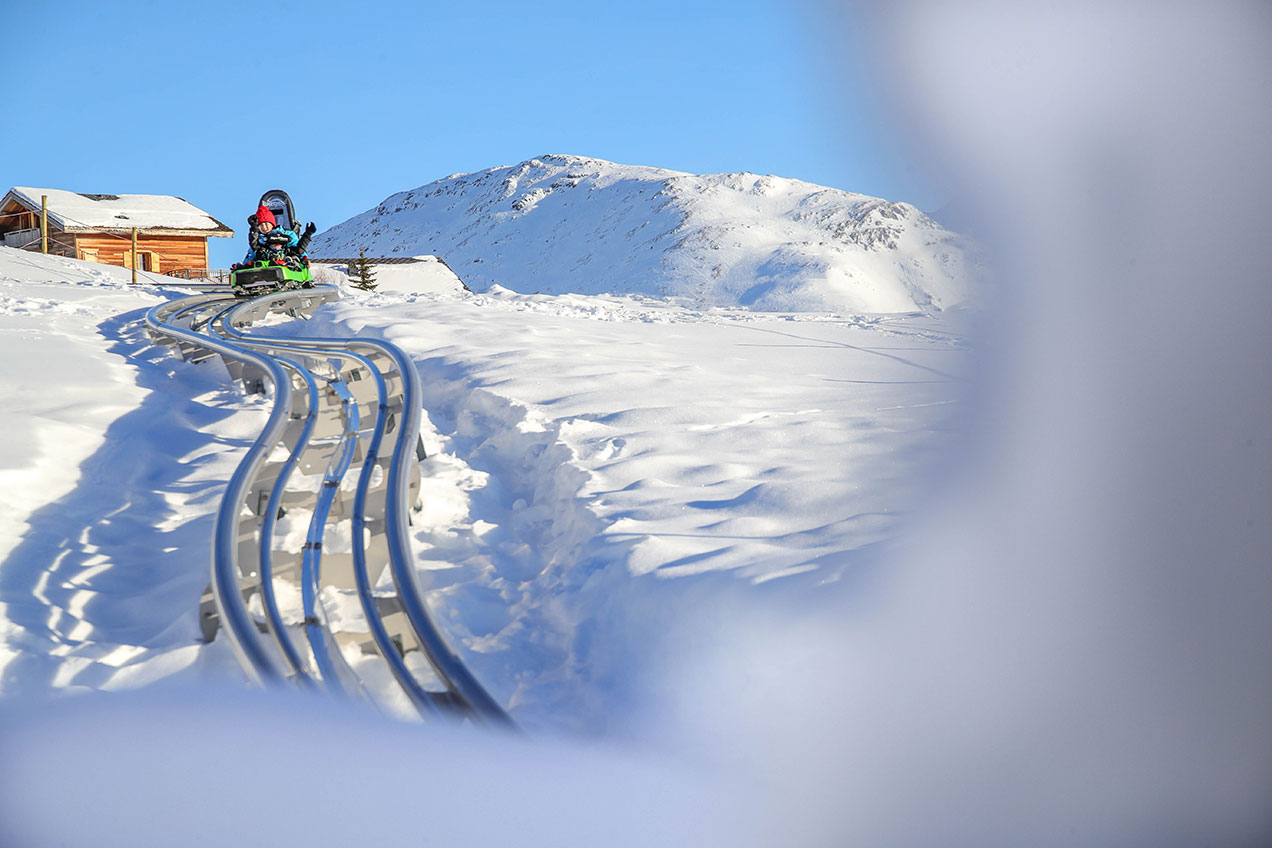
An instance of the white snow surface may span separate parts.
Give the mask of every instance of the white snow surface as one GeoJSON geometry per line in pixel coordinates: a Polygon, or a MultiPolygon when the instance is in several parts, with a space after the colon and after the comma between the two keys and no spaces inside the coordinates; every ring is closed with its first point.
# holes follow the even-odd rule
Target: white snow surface
{"type": "Polygon", "coordinates": [[[13,193],[22,197],[32,209],[41,209],[41,196],[47,196],[49,218],[64,228],[126,229],[229,230],[223,224],[182,198],[164,195],[145,195],[133,194],[92,196],[67,190],[16,186],[11,189],[13,193]]]}
{"type": "Polygon", "coordinates": [[[53,691],[131,687],[181,671],[199,660],[198,626],[188,607],[208,583],[211,518],[240,449],[250,444],[264,419],[263,407],[229,386],[224,371],[188,368],[152,346],[139,327],[143,311],[176,293],[158,288],[165,278],[142,273],[143,284],[131,287],[129,270],[0,247],[0,348],[3,352],[0,460],[0,696],[40,695],[53,691]]]}
{"type": "MultiPolygon", "coordinates": [[[[745,310],[696,309],[652,299],[579,295],[519,295],[497,287],[488,292],[348,293],[290,332],[387,337],[414,356],[425,386],[424,512],[414,517],[419,570],[442,628],[491,692],[527,727],[598,731],[635,710],[646,676],[666,664],[660,645],[695,618],[695,606],[735,593],[809,592],[862,571],[918,498],[919,476],[958,403],[958,370],[966,353],[948,318],[753,313],[745,310]]],[[[243,397],[218,363],[184,364],[149,344],[139,324],[144,309],[175,293],[153,285],[130,287],[123,269],[5,249],[0,255],[7,406],[0,577],[0,691],[7,695],[127,687],[171,674],[200,677],[210,668],[235,674],[220,643],[199,645],[196,608],[208,578],[210,524],[222,485],[259,426],[265,401],[243,397]]]]}
{"type": "MultiPolygon", "coordinates": [[[[466,289],[465,285],[455,272],[443,261],[432,255],[414,257],[418,262],[372,265],[374,291],[381,293],[395,292],[404,294],[423,293],[458,293],[466,289]]],[[[314,263],[315,278],[321,283],[344,285],[349,281],[347,264],[324,264],[314,263]]]]}
{"type": "Polygon", "coordinates": [[[0,843],[122,845],[179,842],[196,833],[219,845],[247,832],[334,846],[370,831],[385,845],[415,844],[419,829],[500,845],[517,819],[524,844],[742,844],[752,790],[708,761],[672,753],[670,740],[637,757],[629,747],[646,723],[669,720],[677,676],[741,610],[800,610],[824,604],[828,590],[872,580],[879,552],[920,497],[921,475],[959,403],[958,371],[968,354],[948,318],[751,313],[629,297],[520,295],[508,291],[348,292],[301,325],[271,324],[272,331],[374,335],[394,340],[416,360],[425,388],[423,511],[413,516],[417,568],[440,626],[475,673],[517,720],[552,744],[477,737],[434,726],[411,734],[352,704],[307,703],[281,691],[250,696],[225,638],[202,644],[196,607],[209,579],[211,524],[227,479],[266,418],[268,401],[243,395],[217,360],[186,364],[150,343],[140,325],[145,309],[184,292],[153,274],[134,287],[124,269],[0,248],[0,338],[4,442],[0,536],[0,843]],[[251,793],[277,790],[277,766],[318,757],[299,777],[306,805],[331,793],[312,784],[325,769],[337,769],[358,787],[329,800],[346,816],[334,831],[320,815],[294,825],[246,808],[207,820],[191,813],[229,786],[251,793]],[[69,770],[87,787],[73,818],[58,818],[51,785],[69,770]],[[402,822],[394,810],[415,808],[421,792],[437,807],[420,822],[402,822]],[[558,738],[580,734],[612,739],[599,749],[558,738]],[[206,781],[171,780],[171,774],[198,772],[206,781]],[[513,818],[484,812],[491,802],[513,818]]]}
{"type": "Polygon", "coordinates": [[[867,566],[869,552],[896,532],[899,519],[918,499],[919,476],[958,400],[957,370],[965,354],[958,338],[927,317],[762,316],[739,310],[695,310],[650,300],[580,295],[522,295],[497,289],[478,295],[355,296],[321,311],[302,328],[307,334],[384,336],[413,354],[422,375],[428,416],[422,515],[415,520],[422,569],[441,620],[495,696],[529,724],[598,728],[630,709],[641,671],[667,635],[691,621],[704,597],[791,578],[810,591],[867,566]]]}
{"type": "Polygon", "coordinates": [[[913,206],[771,175],[745,173],[698,175],[569,155],[544,155],[516,165],[449,177],[389,197],[376,207],[315,236],[310,252],[313,256],[400,255],[438,254],[477,292],[496,285],[524,294],[629,294],[686,298],[694,306],[739,306],[758,311],[824,311],[870,313],[935,312],[972,302],[978,252],[967,240],[946,230],[913,206]]]}

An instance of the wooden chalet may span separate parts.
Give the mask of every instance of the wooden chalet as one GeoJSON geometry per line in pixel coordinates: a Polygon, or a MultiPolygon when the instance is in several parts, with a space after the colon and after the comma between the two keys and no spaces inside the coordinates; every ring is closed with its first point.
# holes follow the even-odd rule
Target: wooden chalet
{"type": "Polygon", "coordinates": [[[0,241],[4,246],[40,251],[41,196],[47,196],[48,253],[132,268],[132,233],[137,230],[137,270],[186,276],[202,276],[209,267],[208,237],[233,237],[231,229],[183,199],[173,196],[84,194],[55,189],[13,187],[0,200],[0,241]]]}

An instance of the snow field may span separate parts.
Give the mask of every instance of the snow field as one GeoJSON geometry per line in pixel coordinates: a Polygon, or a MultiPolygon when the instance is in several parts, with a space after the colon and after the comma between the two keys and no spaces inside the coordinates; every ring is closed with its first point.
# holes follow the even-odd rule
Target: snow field
{"type": "Polygon", "coordinates": [[[199,674],[202,667],[234,660],[198,644],[197,602],[207,582],[211,520],[239,449],[250,442],[264,417],[259,402],[244,398],[215,365],[189,366],[149,342],[138,323],[143,311],[167,296],[151,285],[129,286],[130,271],[4,249],[0,253],[0,333],[5,362],[0,389],[9,400],[0,416],[5,436],[0,495],[0,693],[7,697],[44,695],[54,691],[129,688],[172,675],[199,674]]]}
{"type": "Polygon", "coordinates": [[[461,296],[360,294],[319,310],[303,330],[314,335],[378,334],[413,354],[422,375],[430,425],[417,536],[420,573],[442,621],[484,683],[525,723],[595,729],[626,708],[645,653],[678,627],[713,584],[722,594],[800,574],[808,591],[837,580],[898,530],[898,522],[919,495],[917,482],[957,404],[963,346],[930,317],[761,316],[624,298],[495,294],[461,296]],[[686,578],[700,585],[669,588],[686,578]]]}
{"type": "MultiPolygon", "coordinates": [[[[622,724],[665,672],[675,633],[706,631],[705,611],[733,594],[763,600],[773,588],[806,596],[863,568],[919,496],[917,482],[957,404],[963,350],[949,317],[769,315],[630,297],[519,295],[500,288],[478,295],[452,289],[427,293],[351,293],[297,328],[313,334],[378,334],[406,348],[423,376],[427,458],[422,463],[421,510],[413,516],[419,573],[440,623],[483,683],[527,727],[595,731],[622,724]]],[[[211,522],[223,486],[266,413],[262,399],[244,397],[217,361],[182,363],[141,334],[140,312],[166,294],[150,286],[129,287],[124,270],[8,251],[1,256],[9,350],[39,357],[50,370],[46,385],[31,382],[32,365],[5,375],[27,401],[8,410],[10,479],[6,558],[0,568],[5,637],[3,691],[12,695],[136,686],[158,678],[237,673],[221,639],[206,648],[198,640],[197,603],[206,585],[211,522]],[[55,443],[57,450],[19,451],[16,446],[55,443]]],[[[352,595],[332,591],[322,599],[334,626],[351,633],[366,628],[352,595]]],[[[296,511],[280,520],[279,548],[294,551],[303,540],[309,516],[296,511]]],[[[340,548],[342,526],[331,524],[332,551],[340,548]]]]}

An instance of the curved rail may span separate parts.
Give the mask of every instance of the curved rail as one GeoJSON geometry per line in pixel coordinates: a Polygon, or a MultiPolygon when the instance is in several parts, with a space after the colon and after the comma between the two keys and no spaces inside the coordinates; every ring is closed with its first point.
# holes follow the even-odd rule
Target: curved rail
{"type": "Polygon", "coordinates": [[[410,545],[409,514],[419,495],[420,378],[406,354],[386,340],[351,338],[327,339],[250,333],[245,329],[273,314],[306,317],[314,308],[339,296],[335,288],[322,286],[241,300],[210,293],[183,298],[152,308],[145,318],[150,336],[189,360],[219,357],[247,390],[274,394],[269,420],[232,477],[217,516],[209,600],[205,599],[205,618],[224,628],[241,664],[253,680],[267,682],[283,679],[363,697],[392,710],[404,699],[419,714],[457,713],[481,722],[512,727],[511,719],[466,667],[431,618],[416,578],[410,545]],[[310,519],[302,552],[279,553],[281,518],[308,510],[310,519]],[[361,620],[350,624],[343,612],[329,612],[324,597],[339,603],[346,592],[356,596],[361,620]],[[348,526],[348,553],[338,552],[327,541],[332,516],[348,526]],[[282,598],[299,594],[302,602],[289,618],[282,598]],[[342,496],[354,469],[357,473],[352,503],[342,496]],[[320,472],[317,492],[297,483],[320,472]],[[385,568],[388,581],[374,579],[373,567],[385,568]]]}
{"type": "Polygon", "coordinates": [[[387,359],[391,366],[390,372],[401,380],[404,402],[397,406],[403,416],[398,425],[402,433],[410,435],[410,441],[399,439],[389,466],[389,522],[386,537],[389,547],[389,563],[402,606],[435,671],[452,693],[471,709],[481,715],[503,715],[503,711],[489,695],[450,646],[428,612],[416,577],[410,546],[407,494],[411,475],[417,473],[415,443],[422,416],[420,399],[423,390],[418,373],[404,352],[395,345],[383,340],[354,338],[306,339],[290,337],[280,341],[277,337],[259,338],[248,335],[240,329],[259,316],[262,298],[246,303],[229,313],[225,321],[227,335],[236,341],[291,350],[328,350],[332,345],[351,351],[361,349],[387,359]]]}

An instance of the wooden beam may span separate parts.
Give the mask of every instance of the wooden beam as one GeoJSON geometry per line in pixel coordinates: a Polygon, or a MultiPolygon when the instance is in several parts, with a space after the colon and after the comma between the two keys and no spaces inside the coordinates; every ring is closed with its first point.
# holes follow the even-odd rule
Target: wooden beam
{"type": "MultiPolygon", "coordinates": [[[[233,238],[234,230],[193,230],[153,227],[140,229],[143,235],[166,236],[185,236],[233,238]]],[[[124,227],[103,227],[71,226],[67,225],[64,230],[69,233],[109,233],[123,235],[128,235],[132,228],[124,227]]]]}

